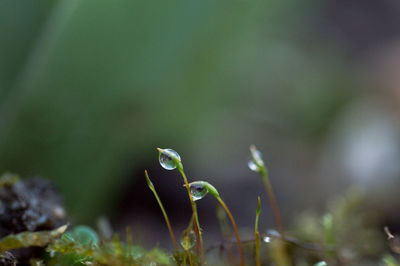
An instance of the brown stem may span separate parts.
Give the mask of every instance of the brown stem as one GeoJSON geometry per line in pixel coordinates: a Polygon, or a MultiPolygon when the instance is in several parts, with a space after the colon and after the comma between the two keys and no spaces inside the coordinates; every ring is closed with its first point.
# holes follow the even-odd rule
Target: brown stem
{"type": "Polygon", "coordinates": [[[244,259],[243,250],[239,235],[235,221],[230,211],[224,202],[220,197],[217,197],[217,199],[227,213],[231,221],[235,234],[239,251],[241,265],[244,266],[245,264],[244,259]]]}
{"type": "Polygon", "coordinates": [[[189,184],[187,180],[186,176],[183,170],[184,169],[179,169],[180,172],[183,178],[185,183],[185,188],[186,186],[187,190],[191,204],[192,208],[192,211],[195,218],[195,226],[196,240],[196,244],[198,243],[197,241],[201,242],[200,243],[200,245],[202,260],[204,262],[206,262],[204,246],[202,236],[201,230],[198,219],[197,209],[194,201],[191,195],[189,184]]]}
{"type": "Polygon", "coordinates": [[[280,251],[273,254],[277,255],[277,256],[273,258],[279,266],[280,265],[291,265],[287,252],[285,245],[285,240],[284,229],[281,216],[277,202],[274,194],[272,188],[271,184],[269,180],[268,173],[267,171],[262,171],[261,173],[270,203],[273,210],[274,218],[276,226],[281,238],[278,242],[277,245],[277,249],[280,251]],[[278,254],[282,254],[279,257],[278,254]]]}
{"type": "Polygon", "coordinates": [[[277,228],[277,230],[281,236],[282,239],[284,239],[284,229],[281,216],[277,202],[272,188],[271,184],[267,175],[267,173],[262,173],[263,180],[270,203],[271,206],[273,211],[275,224],[277,228]]]}

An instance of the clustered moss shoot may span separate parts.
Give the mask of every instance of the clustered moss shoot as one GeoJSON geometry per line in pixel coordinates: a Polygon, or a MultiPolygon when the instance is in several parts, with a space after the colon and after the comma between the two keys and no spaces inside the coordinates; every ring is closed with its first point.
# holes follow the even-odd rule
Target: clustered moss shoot
{"type": "MultiPolygon", "coordinates": [[[[112,266],[139,265],[187,265],[194,266],[207,264],[207,260],[213,261],[208,265],[214,265],[216,255],[207,255],[217,247],[224,251],[216,264],[221,265],[268,265],[272,264],[280,266],[293,265],[312,265],[316,266],[333,265],[370,265],[374,263],[387,266],[400,266],[398,259],[395,254],[400,254],[400,238],[385,228],[391,253],[386,252],[382,247],[382,233],[376,228],[368,226],[364,222],[368,215],[361,206],[363,202],[361,193],[352,191],[336,200],[324,215],[320,216],[307,214],[299,217],[291,231],[285,232],[277,203],[272,188],[267,169],[261,154],[255,147],[250,146],[251,159],[248,165],[251,170],[260,173],[275,220],[276,230],[260,231],[258,226],[261,210],[261,201],[258,195],[254,229],[254,238],[241,242],[234,218],[216,188],[207,181],[198,181],[188,182],[179,154],[171,149],[159,149],[159,159],[161,166],[168,170],[178,169],[182,176],[192,207],[192,214],[188,226],[182,233],[178,245],[167,214],[146,170],[145,174],[148,186],[156,198],[165,219],[174,247],[174,252],[168,252],[157,247],[149,250],[134,244],[130,235],[126,236],[127,242],[122,241],[116,234],[110,239],[104,239],[92,228],[80,225],[68,229],[68,223],[50,230],[38,231],[26,231],[7,235],[0,239],[0,265],[17,265],[19,262],[12,252],[21,248],[40,247],[44,248],[43,256],[30,258],[30,265],[40,266],[45,265],[108,265],[112,266]],[[205,249],[196,206],[196,202],[209,194],[214,196],[231,221],[237,240],[226,239],[224,243],[205,249]],[[233,244],[238,246],[240,260],[236,260],[229,251],[233,244]]],[[[19,181],[18,176],[7,174],[0,178],[0,188],[10,188],[19,181]]],[[[218,217],[226,233],[225,217],[220,211],[218,217]]]]}

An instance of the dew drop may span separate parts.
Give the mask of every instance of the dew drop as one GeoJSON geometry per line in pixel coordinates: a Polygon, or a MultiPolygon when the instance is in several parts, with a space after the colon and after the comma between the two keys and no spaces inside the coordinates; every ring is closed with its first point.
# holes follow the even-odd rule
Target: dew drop
{"type": "Polygon", "coordinates": [[[250,160],[248,163],[248,165],[249,169],[255,172],[258,172],[259,171],[259,167],[257,166],[253,160],[250,160]]]}
{"type": "Polygon", "coordinates": [[[271,238],[267,236],[265,236],[264,238],[263,236],[263,241],[266,243],[270,243],[271,242],[271,238]]]}
{"type": "Polygon", "coordinates": [[[159,158],[160,165],[165,169],[168,170],[172,170],[176,168],[176,165],[172,157],[173,156],[175,156],[179,160],[181,159],[178,153],[175,151],[171,149],[164,149],[160,151],[159,158]]]}
{"type": "Polygon", "coordinates": [[[255,146],[252,145],[250,148],[251,155],[251,159],[249,160],[248,165],[249,169],[256,172],[260,172],[261,170],[264,166],[264,162],[262,158],[262,153],[258,150],[257,150],[255,146]]]}
{"type": "Polygon", "coordinates": [[[55,250],[50,250],[49,255],[51,258],[55,257],[55,252],[56,254],[55,250]]]}
{"type": "Polygon", "coordinates": [[[184,250],[185,249],[187,251],[194,247],[195,243],[195,234],[193,230],[192,230],[188,233],[189,232],[184,232],[181,238],[180,243],[184,250]]]}
{"type": "Polygon", "coordinates": [[[98,244],[99,242],[99,238],[96,231],[95,231],[91,228],[87,226],[77,226],[71,231],[65,234],[65,235],[73,241],[82,245],[87,246],[94,246],[98,244]]]}
{"type": "Polygon", "coordinates": [[[190,192],[192,196],[193,201],[196,201],[202,199],[208,192],[208,191],[204,185],[203,182],[193,182],[189,184],[190,190],[190,192]]]}
{"type": "Polygon", "coordinates": [[[263,164],[262,153],[259,151],[255,149],[255,150],[252,151],[252,155],[256,163],[261,165],[263,164]]]}

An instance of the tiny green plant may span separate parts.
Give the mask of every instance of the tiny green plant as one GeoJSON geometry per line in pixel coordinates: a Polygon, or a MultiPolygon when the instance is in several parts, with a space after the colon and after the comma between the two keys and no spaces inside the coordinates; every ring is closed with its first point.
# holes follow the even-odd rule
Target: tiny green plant
{"type": "MultiPolygon", "coordinates": [[[[371,246],[380,240],[380,232],[366,223],[370,213],[365,212],[368,206],[362,195],[353,190],[337,199],[324,216],[309,214],[299,218],[297,227],[291,230],[292,234],[283,235],[283,225],[279,226],[280,215],[268,176],[267,169],[259,151],[252,145],[252,159],[249,163],[250,169],[260,173],[263,178],[271,204],[273,208],[278,230],[269,230],[264,233],[258,228],[261,211],[261,200],[258,196],[254,227],[254,237],[244,241],[240,240],[235,220],[216,188],[208,182],[198,181],[188,183],[179,154],[171,150],[161,150],[165,153],[160,154],[160,162],[164,168],[171,170],[177,168],[181,171],[193,210],[189,223],[179,239],[175,239],[167,214],[155,188],[146,170],[145,175],[148,186],[153,193],[162,211],[175,248],[172,254],[157,247],[149,250],[135,244],[129,227],[127,227],[125,241],[122,241],[118,235],[113,235],[113,230],[107,226],[99,226],[100,233],[88,226],[78,225],[67,232],[67,224],[56,228],[57,225],[42,231],[26,231],[6,234],[0,240],[0,265],[15,265],[19,263],[39,266],[46,265],[99,265],[120,266],[135,265],[196,266],[205,265],[206,261],[200,257],[199,249],[194,249],[200,247],[199,236],[196,232],[199,228],[196,202],[204,197],[209,193],[217,199],[218,207],[217,217],[222,226],[225,241],[221,244],[213,244],[207,251],[219,248],[221,253],[224,249],[224,243],[237,243],[242,266],[244,263],[242,245],[247,243],[255,246],[255,255],[247,259],[254,261],[257,266],[261,265],[261,259],[266,259],[260,250],[264,241],[270,254],[271,264],[280,266],[297,265],[312,265],[316,266],[333,265],[375,265],[400,266],[397,256],[400,252],[400,236],[391,233],[388,227],[384,228],[387,238],[389,250],[382,254],[380,249],[371,246]],[[26,259],[30,261],[21,261],[16,251],[14,255],[8,251],[30,247],[42,248],[41,256],[35,252],[26,259]],[[233,229],[237,239],[231,239],[233,229]],[[228,216],[232,225],[229,224],[228,216]]],[[[0,202],[3,208],[15,209],[15,204],[21,197],[13,195],[24,183],[14,175],[6,175],[0,178],[0,202]]],[[[209,254],[208,258],[210,265],[237,265],[236,256],[230,256],[233,249],[229,249],[226,261],[220,261],[215,253],[209,254]]],[[[2,215],[14,222],[19,219],[19,213],[10,215],[2,215]]],[[[41,188],[37,193],[43,193],[41,188]]],[[[59,223],[66,224],[66,220],[59,223]]]]}
{"type": "Polygon", "coordinates": [[[194,229],[194,215],[192,215],[189,223],[185,230],[182,233],[180,239],[180,244],[183,249],[183,252],[182,250],[178,250],[174,252],[173,256],[177,265],[180,266],[187,266],[188,261],[190,266],[198,266],[203,264],[200,260],[199,256],[192,251],[196,244],[196,236],[193,229],[194,229]]]}
{"type": "Polygon", "coordinates": [[[197,207],[193,199],[189,188],[189,184],[185,173],[183,169],[183,165],[180,158],[179,154],[175,151],[171,149],[164,149],[156,148],[159,152],[159,160],[160,164],[164,169],[169,170],[177,169],[181,174],[187,189],[188,194],[192,209],[192,212],[195,220],[195,224],[196,244],[199,240],[200,245],[202,260],[206,263],[205,253],[202,235],[197,211],[197,207]]]}
{"type": "Polygon", "coordinates": [[[322,218],[322,224],[324,229],[325,241],[325,242],[328,247],[332,247],[335,243],[334,238],[333,221],[333,217],[331,213],[326,213],[322,218]]]}
{"type": "Polygon", "coordinates": [[[196,181],[189,184],[190,191],[194,202],[203,198],[209,193],[217,199],[217,200],[225,210],[229,217],[231,221],[233,229],[234,229],[237,241],[239,252],[241,265],[245,265],[244,260],[243,250],[239,235],[235,221],[229,209],[225,203],[220,196],[217,190],[214,186],[207,182],[203,181],[196,181]]]}
{"type": "Polygon", "coordinates": [[[260,174],[263,180],[264,185],[269,199],[270,204],[272,208],[276,227],[279,234],[281,238],[274,244],[278,252],[273,252],[273,255],[277,264],[284,265],[290,265],[287,253],[284,242],[285,241],[285,237],[283,224],[279,208],[272,187],[269,177],[268,170],[262,158],[261,152],[252,144],[250,147],[251,158],[248,164],[249,169],[260,174]]]}
{"type": "Polygon", "coordinates": [[[258,151],[254,145],[250,145],[251,159],[248,163],[249,169],[255,172],[258,172],[262,177],[263,181],[271,206],[273,210],[274,218],[277,229],[283,239],[284,237],[284,229],[280,212],[271,184],[268,173],[268,171],[262,158],[262,155],[260,151],[258,151]]]}
{"type": "Polygon", "coordinates": [[[192,217],[188,226],[183,232],[180,241],[180,243],[185,252],[184,260],[183,265],[186,265],[186,257],[188,257],[189,263],[190,266],[194,265],[193,264],[191,253],[191,249],[194,247],[196,240],[196,236],[193,230],[192,231],[193,225],[194,217],[192,214],[192,217]]]}
{"type": "Polygon", "coordinates": [[[261,203],[259,195],[258,198],[258,202],[256,211],[255,226],[255,246],[256,260],[256,264],[257,266],[261,266],[260,255],[260,243],[261,245],[260,235],[258,230],[258,226],[259,218],[261,211],[261,203]]]}
{"type": "Polygon", "coordinates": [[[148,186],[153,193],[162,212],[169,231],[171,239],[173,243],[175,250],[178,250],[178,247],[175,236],[170,223],[168,216],[162,203],[156,191],[154,186],[149,177],[148,174],[147,170],[145,170],[145,176],[147,183],[148,186]]]}

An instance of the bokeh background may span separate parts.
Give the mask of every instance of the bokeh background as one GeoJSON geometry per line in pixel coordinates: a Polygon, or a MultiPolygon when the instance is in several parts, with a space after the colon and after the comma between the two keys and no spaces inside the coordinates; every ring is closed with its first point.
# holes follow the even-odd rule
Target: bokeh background
{"type": "MultiPolygon", "coordinates": [[[[123,231],[126,226],[132,227],[135,241],[150,246],[159,243],[167,248],[170,244],[167,231],[157,204],[145,183],[143,171],[147,169],[165,205],[177,235],[186,226],[190,215],[190,208],[181,179],[176,171],[166,171],[159,166],[156,147],[172,148],[179,152],[190,180],[204,179],[215,185],[231,209],[243,233],[252,229],[257,196],[261,195],[264,201],[261,228],[273,227],[272,217],[260,178],[247,168],[249,144],[255,144],[263,152],[287,227],[304,209],[323,210],[330,198],[354,187],[365,191],[369,207],[376,209],[383,222],[398,226],[400,159],[400,3],[396,0],[249,1],[245,0],[223,1],[40,0],[0,0],[0,171],[13,171],[24,177],[39,175],[50,179],[61,189],[68,213],[73,223],[94,225],[99,217],[107,217],[116,231],[123,231]]],[[[215,216],[216,202],[210,196],[199,202],[200,219],[207,241],[217,241],[220,236],[218,222],[215,216]]]]}

